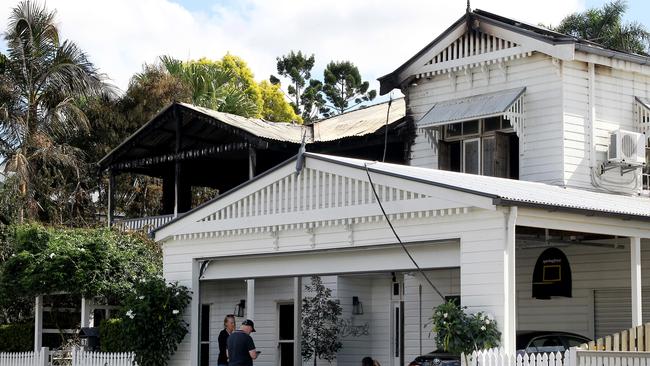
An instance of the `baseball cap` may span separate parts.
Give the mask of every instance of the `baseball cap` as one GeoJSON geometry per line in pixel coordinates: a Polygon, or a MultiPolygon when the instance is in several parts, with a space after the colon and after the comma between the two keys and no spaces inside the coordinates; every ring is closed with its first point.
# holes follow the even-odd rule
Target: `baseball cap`
{"type": "Polygon", "coordinates": [[[252,328],[252,332],[256,332],[253,321],[249,319],[247,319],[242,322],[242,325],[250,326],[252,328]]]}

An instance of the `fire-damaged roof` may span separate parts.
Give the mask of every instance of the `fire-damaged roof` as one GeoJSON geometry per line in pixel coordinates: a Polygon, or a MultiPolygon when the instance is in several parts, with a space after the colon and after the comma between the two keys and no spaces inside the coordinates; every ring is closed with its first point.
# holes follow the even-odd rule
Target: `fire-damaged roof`
{"type": "Polygon", "coordinates": [[[239,159],[243,151],[246,157],[249,149],[276,151],[286,155],[283,160],[294,154],[302,141],[319,151],[334,151],[349,149],[348,144],[337,142],[344,139],[370,138],[387,131],[393,142],[397,138],[404,142],[406,138],[402,133],[407,127],[405,116],[405,102],[403,98],[391,101],[390,108],[388,101],[345,113],[307,125],[292,123],[271,122],[255,118],[249,118],[213,110],[185,103],[173,103],[164,109],[98,162],[100,170],[134,171],[146,174],[156,175],[150,167],[180,160],[204,159],[218,157],[228,159],[239,159]]]}

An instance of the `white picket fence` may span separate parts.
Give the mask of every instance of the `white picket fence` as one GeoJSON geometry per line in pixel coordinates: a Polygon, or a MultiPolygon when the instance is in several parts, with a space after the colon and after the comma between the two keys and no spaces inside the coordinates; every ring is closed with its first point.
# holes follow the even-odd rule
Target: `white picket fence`
{"type": "Polygon", "coordinates": [[[0,366],[56,366],[60,365],[81,366],[136,366],[133,353],[118,353],[90,352],[81,350],[73,349],[69,360],[63,360],[54,357],[55,353],[47,348],[43,348],[37,352],[0,353],[0,366]]]}
{"type": "Polygon", "coordinates": [[[580,350],[582,349],[573,348],[563,353],[559,352],[553,353],[531,353],[514,355],[508,354],[502,349],[493,349],[473,352],[469,357],[461,357],[461,362],[463,366],[650,366],[650,352],[608,351],[580,350]]]}
{"type": "Polygon", "coordinates": [[[134,353],[125,353],[90,352],[74,349],[72,353],[72,366],[131,366],[135,365],[134,357],[135,359],[134,353]]]}
{"type": "Polygon", "coordinates": [[[24,352],[0,353],[0,366],[43,366],[48,365],[49,361],[49,353],[42,350],[39,352],[24,352]]]}

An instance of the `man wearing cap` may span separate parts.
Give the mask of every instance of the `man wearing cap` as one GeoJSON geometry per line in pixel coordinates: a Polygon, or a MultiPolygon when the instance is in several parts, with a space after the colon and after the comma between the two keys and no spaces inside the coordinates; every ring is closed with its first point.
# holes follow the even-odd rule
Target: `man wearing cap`
{"type": "Polygon", "coordinates": [[[239,330],[234,331],[228,338],[227,343],[227,350],[229,363],[227,364],[230,366],[252,366],[254,361],[258,356],[259,352],[256,351],[254,343],[250,333],[255,332],[254,323],[251,319],[246,319],[242,324],[239,330]]]}

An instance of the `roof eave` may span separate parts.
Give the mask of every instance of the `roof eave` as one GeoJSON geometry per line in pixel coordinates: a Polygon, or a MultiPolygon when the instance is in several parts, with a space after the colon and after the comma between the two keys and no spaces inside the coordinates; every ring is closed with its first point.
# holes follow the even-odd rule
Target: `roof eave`
{"type": "Polygon", "coordinates": [[[555,211],[569,213],[579,214],[587,216],[591,216],[611,218],[613,217],[628,221],[635,221],[650,222],[650,216],[644,216],[629,214],[595,210],[563,206],[551,205],[540,203],[529,202],[500,198],[493,198],[493,204],[496,206],[513,206],[540,209],[544,209],[548,211],[555,212],[555,211]]]}

